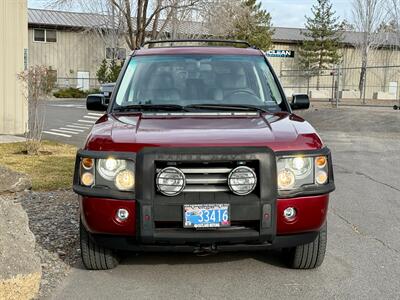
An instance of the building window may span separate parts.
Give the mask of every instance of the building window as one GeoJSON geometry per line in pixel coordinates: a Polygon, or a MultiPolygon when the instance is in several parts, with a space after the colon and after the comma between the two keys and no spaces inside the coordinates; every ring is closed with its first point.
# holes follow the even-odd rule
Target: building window
{"type": "Polygon", "coordinates": [[[57,37],[56,30],[46,30],[46,42],[57,42],[57,37]]]}
{"type": "Polygon", "coordinates": [[[106,48],[106,59],[115,59],[113,58],[120,60],[125,60],[126,58],[126,49],[124,48],[106,48]]]}
{"type": "Polygon", "coordinates": [[[56,30],[50,29],[34,29],[33,34],[34,42],[57,42],[57,34],[56,30]]]}
{"type": "Polygon", "coordinates": [[[34,29],[34,41],[37,42],[45,42],[45,30],[43,29],[34,29]]]}

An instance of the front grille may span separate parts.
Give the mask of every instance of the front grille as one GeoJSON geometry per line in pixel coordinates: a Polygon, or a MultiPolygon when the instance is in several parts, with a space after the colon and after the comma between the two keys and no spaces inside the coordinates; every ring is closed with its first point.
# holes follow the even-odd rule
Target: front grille
{"type": "Polygon", "coordinates": [[[184,173],[186,180],[186,185],[183,191],[184,193],[223,192],[229,192],[230,190],[228,184],[228,177],[233,169],[239,166],[246,166],[251,167],[255,172],[257,167],[255,162],[206,162],[202,163],[168,162],[156,162],[156,168],[157,175],[163,168],[172,166],[178,168],[184,173]]]}

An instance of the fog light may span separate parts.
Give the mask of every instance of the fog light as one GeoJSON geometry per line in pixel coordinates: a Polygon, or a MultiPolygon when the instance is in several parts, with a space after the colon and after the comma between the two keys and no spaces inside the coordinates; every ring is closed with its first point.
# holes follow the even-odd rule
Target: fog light
{"type": "Polygon", "coordinates": [[[129,215],[129,214],[128,210],[124,209],[118,209],[116,216],[118,221],[126,221],[128,219],[129,215]]]}
{"type": "Polygon", "coordinates": [[[289,207],[285,209],[283,213],[284,217],[288,220],[293,220],[296,216],[297,213],[295,208],[291,207],[289,207]]]}

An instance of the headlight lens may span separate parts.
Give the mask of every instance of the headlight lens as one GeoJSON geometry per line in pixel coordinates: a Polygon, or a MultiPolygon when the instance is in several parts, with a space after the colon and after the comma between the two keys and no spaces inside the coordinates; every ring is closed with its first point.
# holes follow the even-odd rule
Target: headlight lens
{"type": "Polygon", "coordinates": [[[124,160],[120,160],[112,158],[107,158],[109,159],[99,159],[97,165],[97,170],[100,175],[100,176],[109,181],[113,181],[115,178],[118,172],[126,168],[126,161],[124,160]]]}
{"type": "Polygon", "coordinates": [[[295,157],[290,161],[291,165],[291,169],[294,173],[297,178],[304,178],[308,176],[312,171],[313,167],[312,158],[300,157],[295,157]]]}
{"type": "Polygon", "coordinates": [[[118,189],[124,191],[128,191],[133,189],[135,185],[135,179],[134,174],[132,171],[128,170],[124,170],[120,172],[119,172],[115,178],[115,184],[118,189]]]}
{"type": "Polygon", "coordinates": [[[180,170],[174,167],[168,167],[163,169],[157,174],[156,183],[158,191],[167,196],[175,196],[179,194],[184,190],[186,183],[185,177],[184,173],[180,170]]]}
{"type": "Polygon", "coordinates": [[[238,195],[247,195],[251,193],[255,188],[257,183],[257,179],[256,175],[252,169],[248,167],[244,166],[240,166],[231,171],[228,177],[228,185],[232,192],[238,195]]]}
{"type": "Polygon", "coordinates": [[[293,188],[294,185],[296,181],[295,174],[289,169],[282,169],[278,174],[278,185],[279,189],[283,189],[284,190],[293,188]]]}
{"type": "Polygon", "coordinates": [[[278,186],[279,190],[294,190],[306,185],[311,185],[315,184],[322,185],[327,184],[329,179],[328,174],[328,160],[327,156],[317,156],[319,157],[311,156],[296,156],[292,157],[278,158],[277,163],[278,179],[278,186]]]}

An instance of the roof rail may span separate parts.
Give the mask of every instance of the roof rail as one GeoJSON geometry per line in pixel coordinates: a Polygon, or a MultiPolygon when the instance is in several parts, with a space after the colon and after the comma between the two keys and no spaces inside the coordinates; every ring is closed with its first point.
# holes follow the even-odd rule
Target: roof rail
{"type": "Polygon", "coordinates": [[[247,47],[257,49],[255,46],[250,44],[249,42],[241,40],[233,40],[213,39],[168,39],[164,40],[152,40],[146,41],[142,43],[141,47],[148,45],[160,44],[167,43],[215,43],[234,44],[239,44],[247,46],[247,47]]]}

